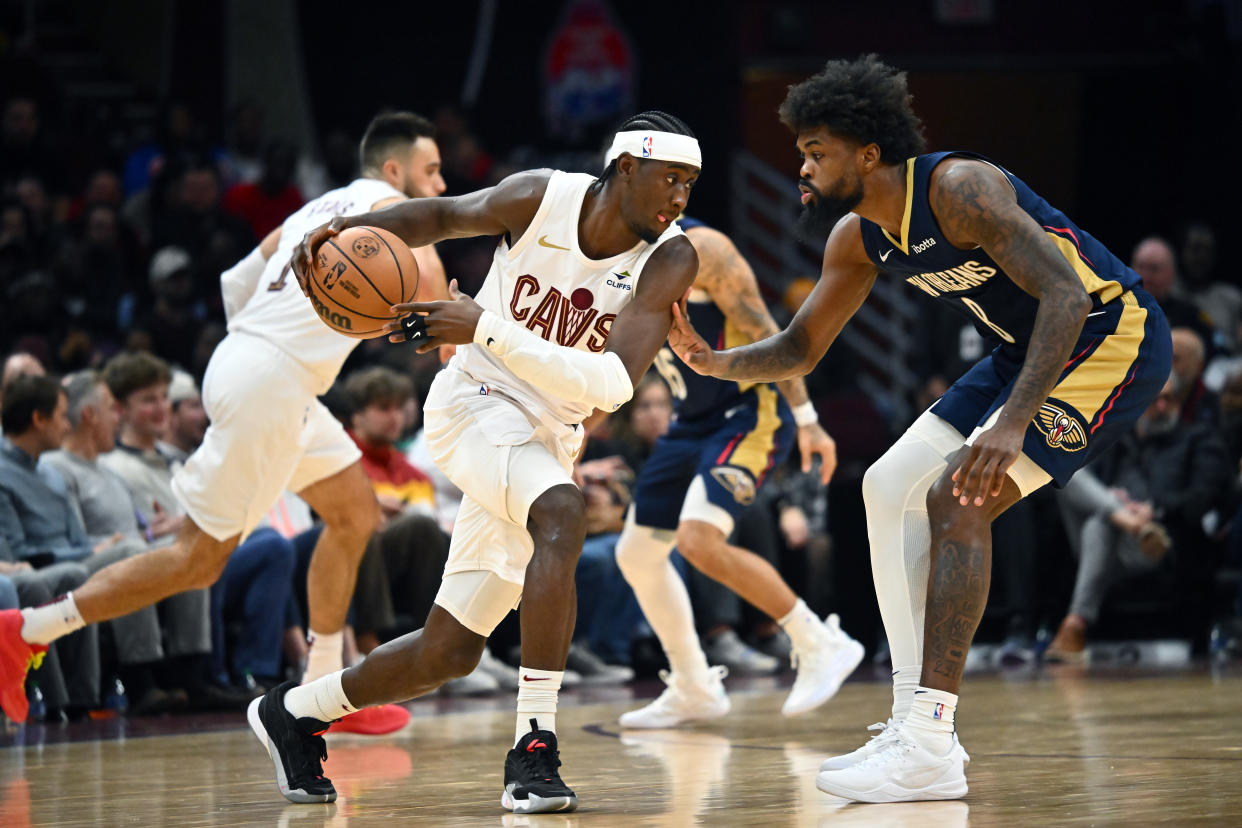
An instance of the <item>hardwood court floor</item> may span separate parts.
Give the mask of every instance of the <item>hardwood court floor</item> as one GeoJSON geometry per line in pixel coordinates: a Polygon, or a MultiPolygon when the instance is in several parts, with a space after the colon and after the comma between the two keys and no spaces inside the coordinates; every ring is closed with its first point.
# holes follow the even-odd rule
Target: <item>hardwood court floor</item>
{"type": "Polygon", "coordinates": [[[0,826],[174,825],[179,826],[325,826],[416,825],[443,826],[768,826],[882,825],[886,826],[1242,824],[1242,672],[1213,673],[1201,668],[1152,673],[1061,668],[1040,673],[969,676],[959,721],[960,738],[974,760],[967,771],[971,791],[963,802],[853,805],[815,790],[814,775],[825,754],[853,749],[868,735],[862,727],[887,715],[887,683],[851,681],[826,708],[791,720],[778,715],[785,689],[769,679],[732,693],[734,712],[725,719],[679,731],[619,732],[615,716],[634,705],[629,688],[568,693],[559,720],[565,778],[580,794],[578,813],[515,818],[498,807],[503,759],[512,737],[511,699],[466,704],[473,712],[445,713],[462,705],[433,700],[415,704],[410,727],[389,737],[331,736],[326,767],[341,795],[333,806],[290,805],[277,794],[269,761],[240,717],[221,717],[184,734],[123,738],[17,744],[11,731],[0,748],[0,826]]]}

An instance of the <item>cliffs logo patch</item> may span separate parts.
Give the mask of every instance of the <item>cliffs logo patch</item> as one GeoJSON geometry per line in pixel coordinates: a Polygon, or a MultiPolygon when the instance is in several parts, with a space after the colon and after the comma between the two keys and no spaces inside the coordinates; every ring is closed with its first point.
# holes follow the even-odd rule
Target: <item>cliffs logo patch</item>
{"type": "Polygon", "coordinates": [[[366,235],[360,237],[353,242],[352,247],[355,254],[364,259],[372,257],[378,253],[380,248],[380,241],[374,236],[366,235]]]}
{"type": "Polygon", "coordinates": [[[746,470],[732,466],[723,465],[711,468],[711,474],[716,481],[732,494],[734,498],[739,504],[748,505],[754,501],[756,493],[756,487],[753,477],[746,470]]]}
{"type": "Polygon", "coordinates": [[[1072,452],[1084,449],[1087,443],[1086,432],[1079,420],[1061,408],[1049,402],[1045,402],[1038,411],[1034,420],[1036,427],[1045,437],[1047,443],[1050,447],[1059,448],[1072,452]]]}

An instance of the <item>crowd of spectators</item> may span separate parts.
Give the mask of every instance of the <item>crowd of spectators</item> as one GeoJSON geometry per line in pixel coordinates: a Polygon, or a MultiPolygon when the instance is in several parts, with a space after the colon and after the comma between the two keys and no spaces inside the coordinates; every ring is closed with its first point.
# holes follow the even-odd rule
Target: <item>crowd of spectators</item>
{"type": "MultiPolygon", "coordinates": [[[[300,155],[290,144],[264,138],[262,109],[250,103],[233,108],[219,136],[184,102],[162,106],[151,138],[67,163],[55,115],[38,95],[17,92],[3,101],[0,118],[0,352],[5,355],[0,453],[0,606],[30,606],[76,586],[105,565],[172,541],[183,518],[169,485],[173,473],[199,443],[208,424],[196,386],[225,327],[217,277],[305,201],[356,177],[355,138],[338,129],[323,137],[320,156],[300,155]]],[[[1129,259],[1174,326],[1175,366],[1165,391],[1127,439],[1060,492],[1044,491],[1017,506],[995,525],[997,586],[981,635],[1001,641],[1004,660],[1027,662],[1046,644],[1049,659],[1080,660],[1092,639],[1116,635],[1119,618],[1144,614],[1143,636],[1179,636],[1226,657],[1242,653],[1242,399],[1242,289],[1218,264],[1215,232],[1207,222],[1189,221],[1173,241],[1154,236],[1138,242],[1129,259]]],[[[117,702],[119,686],[131,713],[237,706],[273,681],[299,673],[305,657],[305,577],[318,526],[308,507],[288,492],[235,554],[216,588],[183,594],[60,641],[29,683],[46,715],[72,716],[117,702]]],[[[327,400],[357,441],[384,515],[361,566],[346,653],[352,659],[421,624],[434,597],[460,495],[432,463],[421,440],[419,403],[440,361],[379,341],[359,346],[327,400]]],[[[828,366],[809,381],[824,422],[842,444],[839,477],[827,491],[792,464],[776,471],[736,530],[736,542],[770,559],[821,615],[868,602],[865,537],[858,532],[861,472],[903,425],[828,366]]],[[[654,373],[588,443],[577,473],[589,506],[589,534],[579,569],[580,611],[567,682],[623,682],[658,669],[661,655],[612,556],[635,476],[673,415],[668,391],[654,373]]],[[[709,658],[740,674],[771,674],[787,666],[788,644],[773,623],[673,556],[688,583],[709,658]]],[[[920,410],[991,346],[966,320],[923,304],[917,387],[909,390],[913,409],[920,410]]],[[[446,107],[435,116],[450,194],[494,183],[511,168],[477,140],[461,113],[446,107]]],[[[476,673],[450,684],[449,692],[485,692],[514,686],[517,625],[504,624],[476,673]]],[[[446,270],[470,293],[483,281],[493,247],[485,238],[441,245],[446,270]]],[[[886,649],[879,624],[859,636],[881,661],[886,649]]]]}

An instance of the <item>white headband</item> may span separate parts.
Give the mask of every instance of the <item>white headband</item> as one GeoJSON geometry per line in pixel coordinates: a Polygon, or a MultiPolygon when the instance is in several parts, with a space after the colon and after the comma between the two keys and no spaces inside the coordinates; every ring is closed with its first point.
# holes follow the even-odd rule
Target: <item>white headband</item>
{"type": "Polygon", "coordinates": [[[617,133],[612,144],[605,157],[605,167],[623,152],[627,152],[635,158],[647,158],[688,164],[701,169],[701,155],[698,141],[694,137],[659,131],[628,131],[617,133]]]}

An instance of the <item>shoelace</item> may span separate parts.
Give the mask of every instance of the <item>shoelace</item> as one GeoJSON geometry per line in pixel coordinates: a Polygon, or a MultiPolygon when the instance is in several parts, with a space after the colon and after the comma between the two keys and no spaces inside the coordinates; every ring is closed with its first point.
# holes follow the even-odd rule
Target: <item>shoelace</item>
{"type": "Polygon", "coordinates": [[[562,784],[557,769],[562,765],[558,753],[547,746],[531,750],[524,748],[518,751],[519,755],[519,762],[528,777],[538,777],[549,782],[553,781],[562,784]]]}
{"type": "Polygon", "coordinates": [[[304,747],[314,750],[306,750],[298,751],[298,759],[295,768],[299,778],[308,777],[312,779],[319,780],[323,778],[322,761],[327,759],[326,741],[322,735],[309,735],[304,737],[307,743],[304,747]]]}
{"type": "MultiPolygon", "coordinates": [[[[660,670],[658,676],[666,685],[666,689],[661,694],[651,705],[663,708],[670,706],[675,702],[677,694],[684,693],[684,684],[669,670],[660,670]]],[[[721,681],[728,676],[728,667],[724,665],[717,665],[709,668],[709,675],[721,681]]]]}

